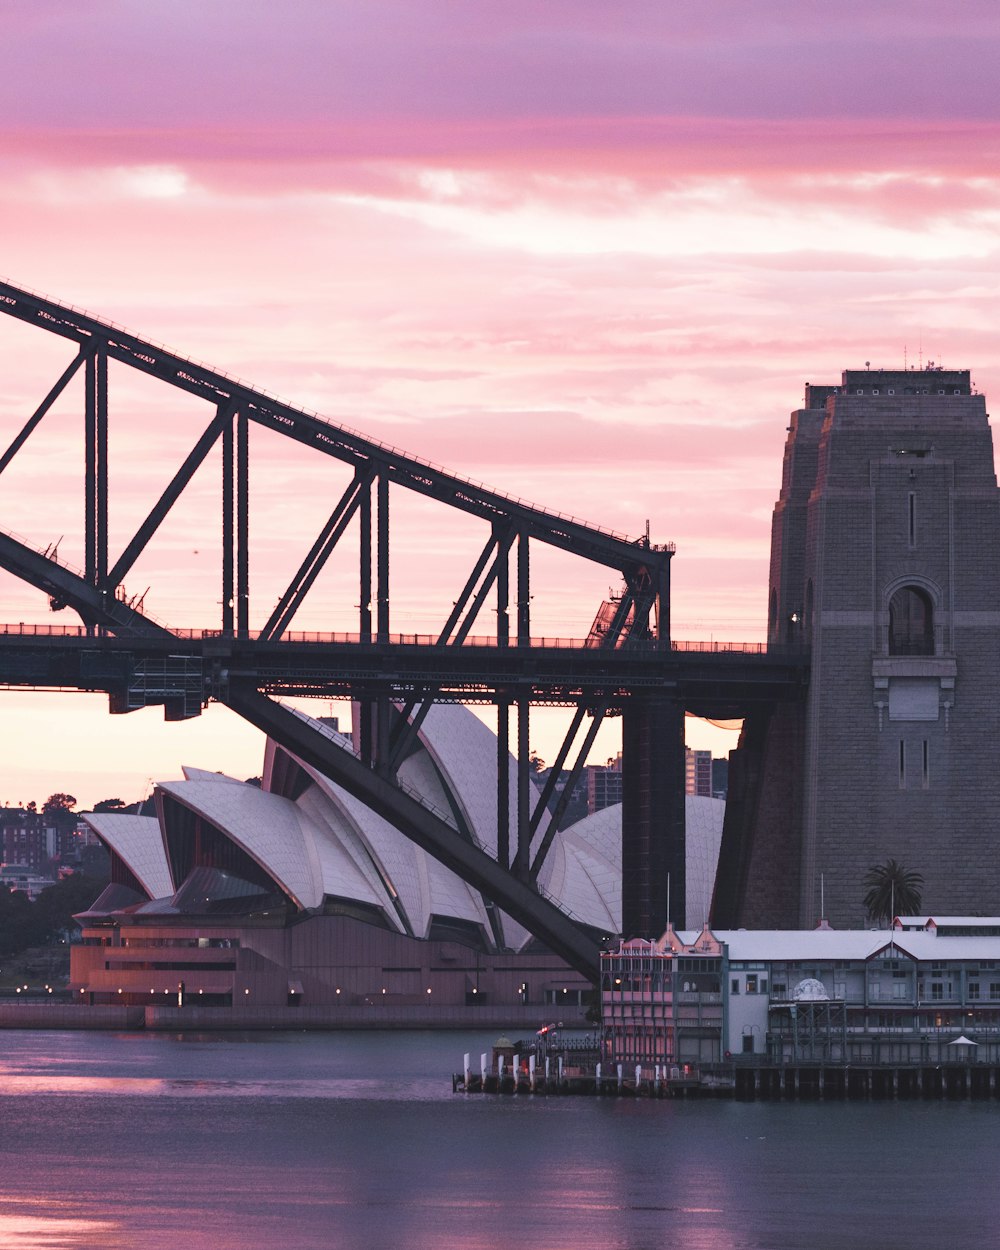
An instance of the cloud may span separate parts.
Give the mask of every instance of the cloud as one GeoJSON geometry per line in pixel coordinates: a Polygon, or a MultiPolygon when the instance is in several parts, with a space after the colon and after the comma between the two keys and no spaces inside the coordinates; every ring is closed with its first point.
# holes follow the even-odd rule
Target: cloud
{"type": "Polygon", "coordinates": [[[0,81],[2,114],[18,110],[26,126],[53,126],[73,115],[88,129],[115,128],[125,121],[152,129],[169,117],[186,127],[282,121],[290,125],[432,120],[437,126],[464,120],[471,128],[514,118],[704,116],[812,117],[995,118],[998,103],[991,80],[999,40],[995,14],[978,0],[963,4],[961,21],[925,3],[864,5],[848,0],[816,6],[766,0],[750,5],[734,0],[711,4],[637,2],[602,12],[599,4],[462,3],[434,0],[416,6],[395,0],[300,0],[289,14],[262,2],[154,0],[133,7],[95,0],[85,4],[33,6],[35,14],[7,6],[1,22],[6,43],[19,51],[0,81]]]}
{"type": "MultiPolygon", "coordinates": [[[[835,382],[843,368],[932,358],[968,366],[987,395],[1000,391],[993,324],[1000,287],[1000,119],[993,72],[1000,29],[993,3],[965,3],[961,16],[921,0],[805,5],[784,0],[608,4],[585,0],[450,2],[306,0],[281,10],[260,0],[53,3],[0,12],[6,59],[0,82],[0,223],[14,280],[95,312],[343,424],[504,491],[623,532],[676,541],[673,614],[678,636],[758,637],[764,620],[770,514],[778,489],[787,413],[801,402],[802,382],[835,382]]],[[[263,621],[344,486],[345,467],[255,430],[252,462],[252,606],[263,621]]],[[[211,411],[165,386],[111,369],[112,540],[124,542],[205,426],[211,411]]],[[[182,625],[212,624],[218,613],[218,457],[211,457],[128,580],[160,618],[182,625]]],[[[438,627],[484,540],[483,528],[443,507],[394,493],[393,621],[423,632],[438,627]]],[[[74,390],[48,417],[3,479],[4,523],[81,559],[80,393],[74,390]]],[[[0,444],[7,444],[65,366],[73,345],[0,316],[0,444]]],[[[607,571],[541,557],[537,626],[557,634],[585,629],[608,585],[607,571]]],[[[350,628],[356,617],[356,538],[349,534],[302,611],[304,628],[350,628]]],[[[45,599],[6,580],[7,610],[47,618],[45,599]]]]}

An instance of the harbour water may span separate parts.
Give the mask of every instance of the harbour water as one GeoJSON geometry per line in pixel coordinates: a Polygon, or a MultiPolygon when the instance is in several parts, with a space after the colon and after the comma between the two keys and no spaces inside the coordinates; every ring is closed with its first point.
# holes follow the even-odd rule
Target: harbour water
{"type": "Polygon", "coordinates": [[[279,1245],[294,1250],[667,1250],[833,1250],[961,1247],[993,1243],[1000,1207],[995,1175],[1000,1133],[998,1105],[990,1102],[760,1103],[470,1096],[452,1094],[450,1077],[467,1049],[476,1056],[495,1039],[485,1034],[386,1033],[170,1035],[0,1032],[0,1247],[57,1247],[78,1250],[252,1250],[279,1245]]]}

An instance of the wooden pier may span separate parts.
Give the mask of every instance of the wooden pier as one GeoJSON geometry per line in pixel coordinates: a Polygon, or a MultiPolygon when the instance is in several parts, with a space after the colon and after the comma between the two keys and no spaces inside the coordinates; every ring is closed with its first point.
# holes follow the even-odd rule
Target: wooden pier
{"type": "Polygon", "coordinates": [[[452,1076],[452,1092],[516,1095],[666,1098],[701,1096],[733,1096],[734,1090],[730,1064],[723,1073],[682,1065],[607,1064],[601,1061],[596,1047],[578,1046],[570,1050],[552,1053],[502,1037],[492,1049],[492,1055],[481,1054],[478,1069],[474,1071],[469,1053],[464,1056],[463,1071],[452,1076]]]}
{"type": "Polygon", "coordinates": [[[743,1100],[913,1100],[992,1100],[1000,1096],[1000,1070],[997,1066],[971,1063],[932,1065],[827,1065],[735,1066],[734,1097],[743,1100]]]}
{"type": "Polygon", "coordinates": [[[732,1085],[707,1083],[694,1077],[672,1081],[668,1079],[644,1078],[637,1083],[633,1078],[625,1078],[619,1083],[617,1077],[572,1075],[558,1078],[537,1077],[533,1087],[524,1073],[512,1074],[508,1072],[501,1076],[488,1072],[484,1081],[479,1074],[471,1074],[467,1085],[462,1073],[452,1074],[452,1092],[512,1095],[617,1097],[654,1099],[716,1096],[733,1097],[732,1085]]]}
{"type": "Polygon", "coordinates": [[[491,1052],[480,1055],[478,1068],[474,1071],[469,1053],[464,1056],[463,1071],[452,1076],[452,1092],[520,1095],[649,1098],[728,1097],[743,1101],[908,1100],[992,1100],[1000,1098],[1000,1065],[970,1062],[937,1064],[778,1064],[734,1062],[697,1068],[691,1065],[630,1065],[601,1063],[595,1052],[539,1055],[536,1049],[501,1038],[491,1052]]]}

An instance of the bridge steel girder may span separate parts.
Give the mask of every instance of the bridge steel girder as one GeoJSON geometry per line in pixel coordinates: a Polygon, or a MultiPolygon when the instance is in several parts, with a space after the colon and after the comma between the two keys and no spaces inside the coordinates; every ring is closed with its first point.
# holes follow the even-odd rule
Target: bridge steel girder
{"type": "Polygon", "coordinates": [[[120,637],[171,640],[176,636],[169,630],[155,623],[106,591],[90,583],[65,567],[28,547],[7,534],[0,532],[0,565],[48,595],[54,604],[72,606],[87,625],[106,627],[120,637]]]}
{"type": "MultiPolygon", "coordinates": [[[[339,784],[484,895],[549,946],[552,951],[593,982],[599,974],[599,946],[573,920],[452,828],[442,819],[345,750],[333,745],[319,730],[263,694],[253,684],[227,681],[214,697],[339,784]]],[[[143,642],[183,646],[183,640],[95,588],[85,580],[0,533],[0,562],[16,558],[23,577],[47,591],[59,594],[96,624],[143,642]]]]}
{"type": "MultiPolygon", "coordinates": [[[[85,368],[87,577],[83,578],[0,533],[0,565],[81,614],[88,636],[75,641],[108,664],[80,664],[81,684],[101,671],[118,694],[123,674],[144,666],[151,683],[127,693],[172,707],[152,678],[174,665],[205,675],[184,688],[183,715],[208,696],[291,733],[294,716],[266,697],[268,693],[359,697],[364,710],[360,737],[374,763],[388,767],[388,702],[427,699],[523,707],[520,756],[527,757],[527,706],[539,702],[625,714],[624,755],[634,783],[626,782],[626,842],[634,848],[645,838],[649,873],[668,865],[674,894],[683,886],[683,774],[667,818],[656,811],[666,792],[653,760],[659,743],[670,742],[684,706],[713,717],[730,716],[751,690],[758,701],[802,684],[803,663],[775,657],[679,657],[670,643],[669,595],[671,547],[657,547],[560,516],[466,480],[307,412],[74,309],[0,282],[0,312],[73,342],[78,352],[0,460],[6,468],[80,366],[85,368]],[[453,645],[405,645],[390,633],[389,486],[423,495],[489,524],[498,556],[487,577],[497,596],[497,645],[468,646],[474,611],[468,611],[453,645]],[[352,469],[359,487],[307,558],[265,630],[275,638],[251,639],[249,621],[249,422],[334,458],[352,469]],[[127,366],[211,404],[214,418],[122,554],[107,569],[107,361],[127,366]],[[222,628],[219,633],[185,637],[157,625],[116,597],[116,582],[139,555],[219,436],[222,442],[222,628]],[[597,648],[534,648],[530,636],[530,539],[620,573],[626,583],[607,637],[597,648]],[[361,513],[359,643],[302,643],[280,637],[355,506],[361,513]],[[516,534],[515,646],[511,646],[509,541],[516,534]],[[662,834],[670,842],[666,851],[653,845],[662,834]]],[[[374,770],[339,750],[334,758],[306,733],[302,748],[348,776],[352,787],[432,854],[436,845],[463,876],[512,914],[580,968],[581,931],[555,908],[549,914],[529,882],[519,881],[374,770]]],[[[526,758],[519,759],[517,869],[529,876],[528,845],[541,816],[527,812],[526,758]]],[[[661,909],[657,883],[642,903],[625,909],[652,932],[661,909]]],[[[634,878],[638,861],[631,850],[626,855],[627,880],[634,878]]],[[[499,795],[504,763],[498,759],[498,810],[508,801],[499,795]]],[[[586,949],[589,976],[596,967],[596,950],[586,949]]],[[[474,599],[475,612],[484,605],[484,590],[474,599]]]]}
{"type": "Polygon", "coordinates": [[[637,578],[646,569],[658,591],[662,589],[673,547],[659,548],[571,518],[559,516],[457,476],[269,396],[237,380],[146,341],[100,319],[0,281],[0,312],[72,341],[209,402],[216,408],[234,406],[245,418],[356,467],[377,464],[380,478],[491,522],[515,522],[526,536],[637,578]]]}
{"type": "MultiPolygon", "coordinates": [[[[523,694],[536,704],[598,710],[606,702],[608,714],[618,714],[637,698],[667,697],[702,715],[746,716],[752,708],[799,699],[805,691],[805,659],[779,661],[764,655],[745,656],[740,665],[710,663],[711,658],[672,651],[657,672],[653,653],[577,651],[575,665],[560,673],[552,652],[542,649],[441,648],[395,644],[239,640],[217,633],[170,632],[115,599],[107,599],[77,576],[25,548],[21,550],[52,571],[28,579],[50,594],[57,594],[106,631],[105,636],[85,636],[85,629],[64,630],[60,627],[0,625],[0,654],[54,651],[132,654],[144,659],[178,656],[201,661],[217,684],[232,677],[253,682],[259,689],[281,696],[331,698],[381,695],[403,704],[411,694],[434,687],[439,702],[493,704],[523,694]]],[[[0,566],[17,570],[8,550],[18,544],[0,533],[0,566]]]]}
{"type": "Polygon", "coordinates": [[[234,711],[367,805],[419,846],[481,892],[588,979],[595,982],[599,974],[599,945],[557,907],[513,875],[486,853],[464,839],[458,831],[397,786],[376,774],[350,752],[338,746],[319,730],[251,686],[233,683],[221,701],[234,711]]]}

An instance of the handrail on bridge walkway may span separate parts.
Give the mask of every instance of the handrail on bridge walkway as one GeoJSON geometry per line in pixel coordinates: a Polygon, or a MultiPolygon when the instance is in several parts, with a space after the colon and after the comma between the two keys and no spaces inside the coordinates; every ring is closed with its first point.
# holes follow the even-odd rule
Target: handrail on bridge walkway
{"type": "MultiPolygon", "coordinates": [[[[269,640],[254,632],[243,640],[216,629],[177,628],[168,630],[174,638],[184,641],[201,641],[229,637],[236,641],[256,642],[263,641],[278,646],[293,644],[333,644],[378,647],[386,645],[444,648],[454,649],[454,644],[441,644],[437,635],[412,633],[391,633],[386,642],[363,640],[357,632],[287,630],[279,640],[269,640]]],[[[671,651],[690,653],[789,656],[801,654],[803,648],[764,642],[709,640],[671,641],[671,651]]],[[[95,633],[84,625],[70,626],[17,622],[0,624],[0,636],[70,638],[93,638],[95,633]]],[[[540,636],[530,638],[531,649],[564,649],[597,650],[596,642],[589,638],[540,636]]],[[[498,648],[499,642],[495,636],[468,636],[458,645],[462,648],[498,648]]],[[[654,652],[660,649],[656,640],[630,639],[625,645],[614,649],[634,652],[654,652]]],[[[98,635],[126,639],[131,635],[127,628],[103,629],[98,635]]],[[[508,649],[515,649],[514,641],[503,645],[508,649]]]]}

